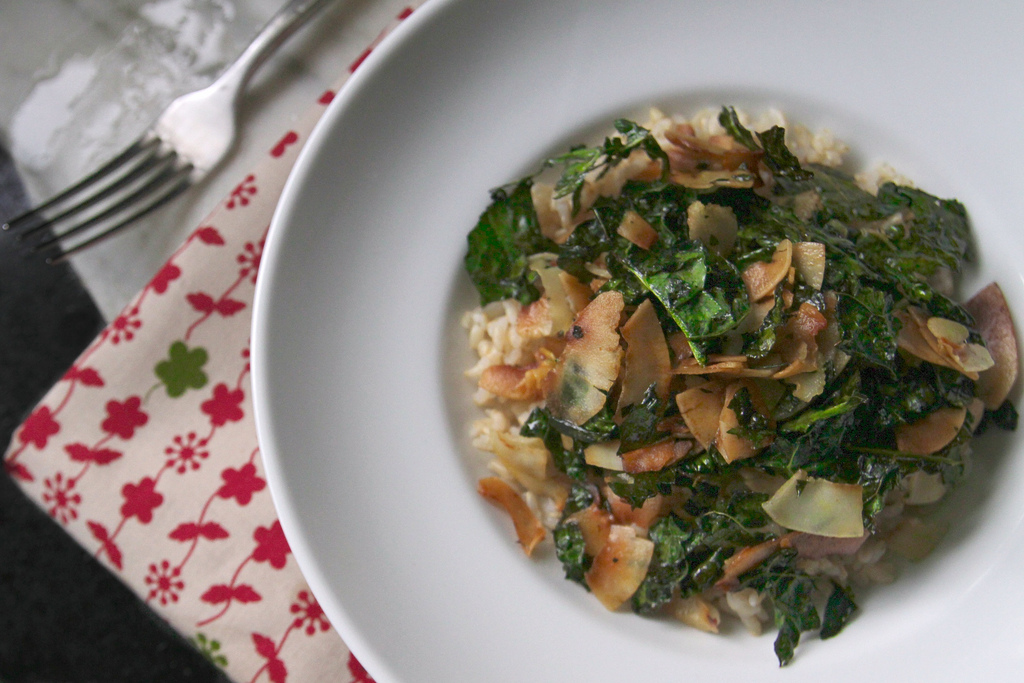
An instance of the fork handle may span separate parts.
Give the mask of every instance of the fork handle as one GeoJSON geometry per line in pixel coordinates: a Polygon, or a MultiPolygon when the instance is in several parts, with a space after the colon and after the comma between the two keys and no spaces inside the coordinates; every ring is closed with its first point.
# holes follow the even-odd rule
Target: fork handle
{"type": "Polygon", "coordinates": [[[272,17],[235,61],[231,63],[217,80],[239,93],[253,74],[274,51],[320,10],[336,0],[290,0],[272,17]]]}

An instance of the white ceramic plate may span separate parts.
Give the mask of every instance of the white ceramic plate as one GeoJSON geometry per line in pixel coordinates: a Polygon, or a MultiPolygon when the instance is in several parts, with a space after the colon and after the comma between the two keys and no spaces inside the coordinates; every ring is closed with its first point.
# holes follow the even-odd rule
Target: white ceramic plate
{"type": "Polygon", "coordinates": [[[488,190],[535,169],[537,160],[652,104],[677,112],[729,103],[753,110],[775,105],[813,128],[826,126],[853,146],[857,163],[887,160],[930,192],[964,200],[973,218],[982,256],[963,293],[996,278],[1012,302],[1023,302],[1020,161],[1024,157],[1022,5],[972,3],[685,1],[434,0],[414,14],[361,68],[330,108],[298,163],[271,229],[258,287],[253,337],[255,401],[260,440],[278,511],[296,557],[331,621],[379,683],[426,681],[601,681],[682,679],[820,681],[1006,679],[1024,660],[1024,597],[1019,568],[1024,566],[1024,454],[1015,436],[985,437],[973,482],[951,501],[958,522],[937,553],[890,585],[861,596],[862,612],[837,639],[825,643],[806,636],[791,667],[778,670],[769,634],[758,639],[738,632],[718,637],[632,615],[608,613],[579,587],[563,580],[556,561],[529,562],[517,547],[506,519],[475,494],[476,462],[464,433],[472,412],[461,371],[470,359],[457,317],[475,298],[461,267],[467,233],[488,201],[488,190]]]}

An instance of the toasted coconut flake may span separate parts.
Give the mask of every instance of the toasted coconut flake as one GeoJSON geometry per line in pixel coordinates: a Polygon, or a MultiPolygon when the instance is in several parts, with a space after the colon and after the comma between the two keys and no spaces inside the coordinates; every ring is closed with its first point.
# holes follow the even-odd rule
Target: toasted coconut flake
{"type": "Polygon", "coordinates": [[[956,359],[960,369],[965,375],[971,373],[980,376],[980,372],[987,370],[994,367],[994,360],[989,352],[985,347],[978,344],[971,343],[967,343],[958,348],[953,350],[952,354],[956,359]]]}
{"type": "Polygon", "coordinates": [[[931,317],[926,321],[926,325],[929,331],[938,339],[943,340],[947,343],[953,345],[960,345],[966,342],[969,336],[969,331],[964,325],[948,319],[937,317],[931,317]]]}
{"type": "Polygon", "coordinates": [[[755,177],[746,170],[740,169],[735,171],[721,170],[710,170],[687,173],[675,171],[670,174],[671,182],[688,188],[701,190],[727,187],[741,189],[752,188],[755,184],[755,177]]]}
{"type": "Polygon", "coordinates": [[[864,535],[862,514],[863,502],[863,488],[858,485],[837,483],[822,479],[809,478],[803,471],[798,471],[762,506],[771,519],[784,528],[824,536],[840,538],[857,538],[864,535]]]}
{"type": "Polygon", "coordinates": [[[482,478],[478,483],[478,491],[480,495],[490,502],[504,509],[512,519],[519,542],[527,556],[530,556],[536,547],[544,538],[546,533],[540,522],[518,493],[505,481],[497,477],[482,478]]]}
{"type": "Polygon", "coordinates": [[[783,239],[777,246],[770,262],[757,261],[746,267],[741,274],[751,301],[758,301],[773,294],[777,285],[787,278],[792,265],[793,245],[788,239],[783,239]]]}
{"type": "Polygon", "coordinates": [[[896,429],[897,450],[917,455],[927,455],[938,452],[946,446],[956,437],[964,423],[967,413],[966,408],[945,407],[937,410],[914,423],[899,425],[896,429]]]}
{"type": "Polygon", "coordinates": [[[685,624],[705,632],[718,634],[721,621],[720,610],[701,596],[692,596],[687,598],[682,598],[674,602],[672,606],[672,615],[678,620],[685,624]]]}
{"type": "Polygon", "coordinates": [[[993,410],[999,407],[1007,397],[1017,378],[1019,366],[1017,342],[1011,314],[1004,295],[998,284],[991,283],[976,294],[966,303],[965,307],[975,320],[978,329],[993,359],[994,366],[979,373],[977,384],[977,395],[984,401],[987,408],[993,410]]]}
{"type": "Polygon", "coordinates": [[[621,334],[626,344],[622,375],[621,390],[618,405],[620,409],[641,400],[648,387],[655,385],[657,395],[663,399],[667,397],[669,384],[671,377],[671,363],[668,346],[654,307],[650,300],[645,299],[622,327],[621,334]]]}
{"type": "Polygon", "coordinates": [[[905,490],[904,503],[908,505],[928,505],[937,502],[943,498],[947,490],[940,473],[930,473],[919,469],[904,477],[900,486],[905,490]]]}
{"type": "Polygon", "coordinates": [[[624,302],[620,292],[605,292],[600,294],[579,313],[566,335],[566,344],[554,373],[552,389],[548,396],[548,407],[554,415],[582,424],[600,411],[606,400],[604,392],[610,389],[618,376],[622,354],[617,329],[624,302]]]}
{"type": "Polygon", "coordinates": [[[606,403],[607,395],[592,385],[586,382],[582,375],[582,369],[577,365],[568,362],[565,366],[559,382],[548,396],[547,406],[550,412],[557,417],[569,420],[578,425],[582,425],[592,417],[600,412],[606,403]]]}
{"type": "Polygon", "coordinates": [[[744,356],[724,356],[717,358],[712,354],[708,359],[707,365],[700,365],[696,359],[692,358],[684,359],[671,371],[675,374],[684,375],[719,375],[732,378],[738,377],[767,378],[773,376],[776,371],[771,368],[751,368],[747,365],[748,359],[744,356]]]}
{"type": "Polygon", "coordinates": [[[792,264],[802,280],[809,286],[816,290],[820,290],[823,285],[826,261],[826,250],[824,244],[816,242],[797,242],[793,246],[792,264]]]}
{"type": "Polygon", "coordinates": [[[556,205],[554,195],[554,187],[551,183],[534,182],[530,188],[532,202],[537,213],[541,234],[557,244],[562,244],[572,232],[572,225],[567,223],[556,205]]]}
{"type": "Polygon", "coordinates": [[[775,300],[773,296],[759,301],[751,302],[750,308],[747,314],[735,328],[735,332],[739,334],[744,334],[753,332],[759,329],[767,316],[775,306],[775,300]]]}
{"type": "Polygon", "coordinates": [[[615,523],[635,526],[645,530],[649,529],[651,525],[660,516],[665,505],[666,500],[663,495],[657,494],[645,500],[641,506],[635,508],[628,502],[619,497],[610,488],[605,487],[603,492],[611,510],[615,523]]]}
{"type": "Polygon", "coordinates": [[[949,361],[938,354],[926,337],[932,334],[927,330],[926,323],[922,316],[915,314],[915,309],[912,308],[894,312],[894,317],[902,323],[897,338],[897,344],[899,348],[920,359],[938,365],[951,367],[949,361]]]}
{"type": "Polygon", "coordinates": [[[821,311],[810,303],[804,302],[799,306],[795,312],[786,322],[780,331],[776,347],[782,354],[784,359],[789,362],[800,360],[808,361],[811,367],[817,367],[818,335],[828,327],[828,320],[821,311]]]}
{"type": "Polygon", "coordinates": [[[764,444],[760,446],[743,437],[729,432],[739,427],[738,415],[728,406],[738,391],[746,386],[739,382],[735,382],[727,387],[724,393],[722,410],[719,417],[718,429],[715,442],[722,457],[729,463],[748,458],[756,454],[764,444]]]}
{"type": "Polygon", "coordinates": [[[670,161],[671,171],[686,174],[694,174],[707,169],[737,171],[742,166],[748,169],[755,168],[763,153],[733,144],[731,138],[721,137],[703,140],[695,136],[686,134],[684,129],[670,129],[665,132],[666,143],[664,147],[670,161]]]}
{"type": "Polygon", "coordinates": [[[680,362],[693,357],[692,348],[685,334],[681,332],[677,332],[667,336],[667,342],[673,356],[680,362]]]}
{"type": "Polygon", "coordinates": [[[624,471],[631,474],[646,472],[658,471],[684,458],[690,451],[692,443],[688,441],[680,440],[678,441],[666,441],[653,445],[632,450],[621,455],[624,471]]]}
{"type": "Polygon", "coordinates": [[[898,347],[924,361],[958,370],[972,380],[978,381],[980,372],[994,366],[994,360],[986,349],[979,345],[962,341],[966,337],[962,335],[961,326],[955,322],[943,319],[929,318],[921,309],[911,307],[895,314],[902,324],[897,340],[898,347]],[[934,329],[953,336],[936,336],[934,329]]]}
{"type": "Polygon", "coordinates": [[[629,210],[624,213],[623,219],[616,230],[619,235],[642,249],[647,250],[658,240],[658,232],[635,211],[629,210]]]}
{"type": "Polygon", "coordinates": [[[701,446],[706,449],[712,444],[718,431],[720,415],[724,406],[725,386],[718,382],[712,381],[701,386],[688,389],[676,395],[675,400],[681,415],[690,431],[701,446]]]}
{"type": "Polygon", "coordinates": [[[553,331],[553,323],[550,312],[550,304],[546,296],[534,301],[521,309],[516,319],[516,332],[524,339],[538,339],[551,335],[553,331]]]}
{"type": "Polygon", "coordinates": [[[687,223],[690,239],[700,240],[709,249],[727,257],[733,251],[738,229],[738,223],[732,208],[713,204],[704,204],[699,201],[694,201],[687,207],[687,223]]]}
{"type": "Polygon", "coordinates": [[[576,315],[581,311],[589,304],[592,294],[588,286],[582,283],[576,278],[570,274],[564,271],[560,271],[558,275],[560,283],[568,301],[573,314],[576,315]]]}
{"type": "Polygon", "coordinates": [[[610,390],[619,374],[622,351],[619,344],[620,337],[617,331],[620,316],[624,307],[622,293],[612,291],[603,293],[594,298],[579,314],[569,331],[563,358],[570,358],[578,362],[582,368],[585,380],[602,391],[610,390]]]}
{"type": "Polygon", "coordinates": [[[653,553],[654,545],[652,541],[638,536],[634,527],[613,524],[610,529],[608,539],[594,559],[591,568],[585,573],[585,580],[588,586],[601,603],[609,610],[616,610],[632,596],[645,578],[653,553]]]}
{"type": "Polygon", "coordinates": [[[729,592],[739,588],[739,577],[759,565],[780,549],[782,538],[774,538],[759,544],[740,549],[726,560],[723,566],[723,574],[714,585],[718,589],[729,592]]]}
{"type": "Polygon", "coordinates": [[[584,541],[586,555],[596,557],[607,542],[614,519],[612,514],[593,504],[592,505],[571,515],[568,519],[578,524],[584,541]]]}
{"type": "Polygon", "coordinates": [[[545,397],[548,374],[554,370],[556,363],[553,355],[545,349],[541,349],[537,354],[535,362],[529,366],[495,365],[485,368],[480,377],[479,382],[480,387],[498,396],[512,400],[527,401],[538,401],[545,397]]]}
{"type": "Polygon", "coordinates": [[[567,499],[568,492],[565,486],[556,479],[549,476],[550,455],[541,438],[524,436],[511,432],[494,431],[488,446],[511,477],[517,481],[521,486],[535,494],[551,499],[560,505],[567,499]]]}
{"type": "Polygon", "coordinates": [[[793,396],[801,401],[808,402],[823,393],[826,383],[827,378],[824,369],[817,369],[793,375],[788,378],[788,382],[793,385],[793,396]]]}
{"type": "Polygon", "coordinates": [[[623,458],[618,454],[619,444],[619,440],[608,441],[591,444],[584,449],[584,460],[589,465],[599,467],[606,470],[617,471],[624,471],[623,458]]]}
{"type": "Polygon", "coordinates": [[[554,254],[546,253],[533,254],[529,259],[529,267],[538,274],[545,296],[548,301],[548,313],[552,322],[551,334],[564,333],[572,322],[574,315],[560,277],[563,271],[555,265],[557,258],[554,254]]]}
{"type": "Polygon", "coordinates": [[[816,361],[810,361],[802,359],[798,359],[793,361],[779,370],[773,372],[768,376],[772,379],[778,380],[793,379],[795,383],[795,378],[813,371],[818,367],[816,361]]]}

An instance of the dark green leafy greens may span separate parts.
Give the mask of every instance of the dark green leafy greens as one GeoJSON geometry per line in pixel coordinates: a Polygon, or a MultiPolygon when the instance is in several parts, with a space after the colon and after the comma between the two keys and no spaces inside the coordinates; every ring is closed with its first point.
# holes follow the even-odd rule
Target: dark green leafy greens
{"type": "Polygon", "coordinates": [[[530,180],[522,180],[510,192],[500,188],[492,192],[492,204],[481,216],[476,227],[469,234],[465,266],[484,303],[510,298],[529,303],[539,296],[528,262],[528,255],[548,250],[553,244],[542,236],[530,194],[530,180]]]}
{"type": "MultiPolygon", "coordinates": [[[[741,169],[721,165],[743,182],[691,188],[674,177],[673,156],[650,131],[629,120],[615,121],[616,135],[593,147],[578,147],[544,162],[543,169],[558,169],[553,195],[571,198],[576,223],[568,237],[556,243],[544,235],[530,193],[540,173],[493,192],[491,204],[470,233],[465,265],[483,304],[510,298],[527,305],[545,294],[529,257],[547,253],[565,274],[598,293],[619,292],[629,314],[645,301],[652,302],[664,337],[684,341],[671,346],[675,365],[692,358],[701,366],[740,355],[760,375],[742,376],[729,404],[737,425],[728,432],[752,445],[754,455],[730,463],[719,437],[707,447],[697,444],[674,399],[650,385],[639,402],[617,406],[618,385],[609,392],[603,409],[581,424],[557,417],[543,406],[534,408],[520,428],[520,436],[539,438],[551,455],[551,467],[569,491],[553,534],[555,551],[567,578],[586,587],[593,561],[579,513],[587,509],[611,517],[616,504],[640,511],[653,501],[663,507],[644,534],[653,547],[646,575],[628,601],[633,611],[646,617],[666,613],[678,600],[714,594],[716,582],[756,590],[766,597],[777,632],[774,649],[781,666],[792,661],[803,633],[817,630],[823,640],[839,634],[858,609],[849,586],[809,575],[785,532],[762,508],[769,495],[752,490],[742,473],[785,479],[807,477],[861,488],[863,528],[878,533],[882,512],[912,473],[935,475],[949,488],[967,474],[972,436],[989,428],[1016,429],[1018,413],[1009,400],[974,423],[975,382],[965,373],[916,358],[901,346],[901,314],[910,308],[966,326],[974,343],[981,339],[967,310],[933,285],[945,274],[959,274],[972,254],[967,212],[959,202],[889,182],[871,194],[840,170],[801,162],[787,147],[782,127],[755,132],[745,128],[734,108],[722,109],[718,121],[744,152],[741,169]],[[752,264],[770,261],[783,241],[823,245],[825,263],[820,287],[811,285],[797,267],[761,302],[753,302],[744,278],[752,264]],[[686,441],[686,455],[655,469],[628,471],[588,465],[587,447],[617,441],[619,455],[686,441]],[[948,408],[968,413],[954,437],[937,451],[923,454],[900,449],[899,431],[948,408]],[[816,332],[813,363],[793,373],[815,388],[771,374],[786,366],[801,306],[809,306],[827,322],[827,332],[816,332]],[[598,197],[591,206],[581,206],[585,185],[641,151],[661,166],[657,178],[627,180],[615,195],[598,197]],[[687,208],[695,202],[727,208],[736,219],[735,243],[730,251],[692,235],[687,208]],[[638,217],[657,238],[642,247],[619,230],[628,215],[638,217]],[[755,547],[768,548],[768,555],[735,575],[729,563],[755,547]],[[765,317],[751,320],[756,304],[765,317]]],[[[717,152],[700,149],[697,169],[712,166],[717,152]]],[[[674,377],[671,395],[683,390],[691,380],[674,377]]]]}
{"type": "Polygon", "coordinates": [[[625,119],[615,120],[614,126],[619,135],[606,138],[603,144],[597,147],[588,147],[582,146],[547,161],[545,165],[561,165],[564,170],[555,187],[555,196],[572,195],[574,210],[578,210],[582,188],[586,177],[594,171],[606,172],[608,168],[624,160],[637,150],[642,149],[653,159],[661,160],[667,170],[668,158],[649,131],[633,122],[625,119]]]}

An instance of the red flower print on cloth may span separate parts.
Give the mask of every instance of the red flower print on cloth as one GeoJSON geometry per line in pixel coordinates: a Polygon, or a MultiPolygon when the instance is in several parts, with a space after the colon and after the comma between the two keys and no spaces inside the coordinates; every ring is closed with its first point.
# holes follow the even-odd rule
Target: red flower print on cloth
{"type": "Polygon", "coordinates": [[[359,661],[350,652],[348,660],[347,666],[352,677],[352,683],[376,683],[374,680],[363,667],[359,661]]]}
{"type": "Polygon", "coordinates": [[[96,387],[103,387],[105,383],[100,374],[93,368],[74,365],[64,374],[64,379],[71,382],[79,382],[85,386],[96,387]]]}
{"type": "Polygon", "coordinates": [[[231,601],[236,601],[242,603],[248,603],[259,602],[263,597],[248,584],[233,585],[217,584],[209,588],[201,597],[202,601],[212,604],[216,604],[227,603],[231,601]]]}
{"type": "Polygon", "coordinates": [[[269,678],[273,683],[285,683],[287,676],[287,668],[282,660],[279,658],[277,645],[268,637],[255,632],[251,634],[257,653],[262,657],[267,660],[263,668],[266,670],[269,678]]]}
{"type": "Polygon", "coordinates": [[[104,332],[104,334],[109,336],[111,343],[118,344],[122,341],[131,341],[135,336],[135,332],[141,327],[142,322],[139,316],[139,308],[135,306],[117,316],[104,332]]]}
{"type": "Polygon", "coordinates": [[[298,134],[294,131],[288,131],[271,150],[271,156],[277,158],[283,156],[287,150],[288,147],[296,143],[299,139],[298,134]]]}
{"type": "Polygon", "coordinates": [[[246,308],[246,303],[229,297],[223,297],[219,299],[215,299],[207,293],[203,292],[196,292],[190,294],[186,297],[192,308],[201,313],[208,315],[216,312],[225,317],[229,317],[246,308]]]}
{"type": "Polygon", "coordinates": [[[156,482],[151,477],[146,477],[137,485],[128,483],[121,489],[125,500],[120,510],[123,517],[126,519],[136,516],[142,524],[151,523],[153,510],[164,502],[164,496],[155,490],[156,482]]]}
{"type": "Polygon", "coordinates": [[[330,628],[330,624],[318,602],[314,599],[308,591],[299,591],[296,602],[291,604],[290,611],[298,615],[293,622],[294,628],[305,628],[306,635],[314,635],[318,630],[322,632],[326,631],[330,628]]]}
{"type": "Polygon", "coordinates": [[[253,535],[254,540],[258,543],[252,555],[253,560],[260,562],[268,562],[276,569],[282,569],[287,561],[287,556],[291,551],[279,521],[275,520],[270,527],[257,527],[253,535]]]}
{"type": "Polygon", "coordinates": [[[255,176],[250,174],[238,185],[232,191],[229,199],[226,204],[226,208],[230,210],[234,209],[239,206],[244,206],[248,205],[250,201],[249,197],[257,194],[257,188],[255,184],[255,176]]]}
{"type": "Polygon", "coordinates": [[[145,425],[149,419],[148,415],[140,409],[142,399],[138,396],[131,396],[123,402],[112,400],[106,404],[107,417],[101,424],[101,428],[108,433],[116,435],[125,440],[131,439],[134,435],[136,429],[145,425]]]}
{"type": "Polygon", "coordinates": [[[162,294],[166,292],[171,282],[179,278],[182,273],[181,269],[173,263],[167,262],[153,278],[150,283],[151,288],[158,294],[162,294]]]}
{"type": "Polygon", "coordinates": [[[200,407],[203,413],[209,416],[212,425],[216,427],[222,426],[228,422],[236,422],[243,419],[244,415],[241,405],[244,399],[244,392],[237,388],[232,390],[224,383],[219,383],[214,389],[212,398],[202,403],[200,407]]]}
{"type": "Polygon", "coordinates": [[[82,499],[81,495],[74,491],[75,487],[75,478],[65,478],[62,473],[58,472],[52,477],[48,477],[43,480],[45,488],[42,497],[47,513],[63,525],[78,518],[77,508],[82,499]]]}
{"type": "Polygon", "coordinates": [[[177,541],[186,542],[200,537],[210,540],[219,540],[227,538],[230,536],[229,532],[222,526],[216,522],[206,522],[202,524],[198,524],[193,522],[188,522],[178,525],[169,535],[170,538],[177,541]]]}
{"type": "Polygon", "coordinates": [[[164,452],[168,457],[167,464],[172,467],[176,467],[176,471],[180,474],[184,474],[188,470],[198,470],[201,465],[200,461],[209,457],[207,446],[209,442],[209,438],[199,438],[195,432],[190,432],[184,436],[178,435],[174,437],[172,445],[165,448],[164,452]]]}
{"type": "Polygon", "coordinates": [[[201,226],[193,233],[193,237],[208,245],[221,246],[225,244],[225,240],[219,231],[215,227],[209,226],[201,226]]]}
{"type": "Polygon", "coordinates": [[[50,437],[56,435],[60,429],[59,423],[54,419],[48,406],[41,406],[30,414],[23,424],[19,436],[19,442],[26,444],[30,444],[39,449],[45,448],[50,437]]]}
{"type": "Polygon", "coordinates": [[[217,491],[217,495],[224,499],[234,498],[240,506],[245,506],[250,502],[253,495],[266,487],[266,482],[256,474],[256,469],[254,463],[247,463],[238,469],[226,468],[220,473],[224,483],[217,491]]]}
{"type": "Polygon", "coordinates": [[[123,456],[123,452],[107,448],[93,448],[81,443],[73,443],[65,446],[64,449],[73,461],[87,463],[94,463],[98,465],[105,465],[123,456]]]}
{"type": "Polygon", "coordinates": [[[171,566],[169,561],[165,559],[158,564],[149,564],[149,572],[144,581],[150,588],[147,600],[157,599],[161,605],[166,605],[170,602],[177,602],[181,591],[185,588],[185,584],[180,578],[180,568],[171,566]]]}
{"type": "Polygon", "coordinates": [[[245,244],[244,251],[236,256],[236,260],[242,267],[239,272],[239,276],[243,278],[249,277],[252,282],[255,283],[262,255],[265,240],[261,240],[257,243],[249,242],[245,244]]]}
{"type": "Polygon", "coordinates": [[[101,547],[99,552],[105,552],[113,565],[118,569],[122,569],[123,556],[121,551],[114,541],[106,527],[100,523],[93,521],[88,521],[87,525],[93,537],[101,543],[101,547]]]}

